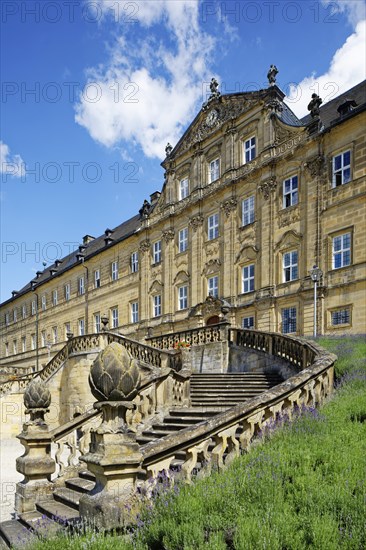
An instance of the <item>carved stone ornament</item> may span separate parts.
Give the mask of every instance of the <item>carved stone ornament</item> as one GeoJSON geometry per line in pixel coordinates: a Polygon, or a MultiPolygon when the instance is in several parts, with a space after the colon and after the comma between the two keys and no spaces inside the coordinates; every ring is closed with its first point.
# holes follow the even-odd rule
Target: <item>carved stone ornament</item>
{"type": "Polygon", "coordinates": [[[173,240],[175,235],[175,231],[171,229],[167,230],[164,230],[162,233],[162,237],[165,241],[167,243],[172,240],[173,240]]]}
{"type": "Polygon", "coordinates": [[[276,177],[274,176],[262,183],[258,186],[258,190],[262,193],[265,200],[268,200],[271,193],[276,190],[277,184],[276,177]]]}
{"type": "Polygon", "coordinates": [[[321,175],[325,167],[325,159],[323,155],[319,155],[315,157],[306,162],[305,166],[309,172],[312,178],[314,178],[321,175]]]}
{"type": "Polygon", "coordinates": [[[315,93],[313,93],[311,97],[313,98],[311,100],[307,107],[310,112],[311,117],[314,118],[318,118],[320,114],[320,106],[323,102],[321,98],[315,93]]]}
{"type": "Polygon", "coordinates": [[[196,232],[199,226],[200,226],[203,224],[204,220],[203,216],[199,215],[197,216],[195,216],[189,219],[189,226],[192,227],[194,233],[195,232],[196,232]]]}
{"type": "Polygon", "coordinates": [[[218,242],[213,242],[215,243],[208,242],[205,246],[206,255],[208,256],[212,256],[218,254],[219,250],[219,246],[218,242]]]}
{"type": "Polygon", "coordinates": [[[227,218],[229,218],[230,214],[236,209],[238,203],[237,199],[233,198],[231,198],[221,203],[221,209],[224,210],[225,213],[227,218]]]}
{"type": "Polygon", "coordinates": [[[33,380],[27,387],[24,393],[24,404],[27,410],[36,409],[46,409],[50,406],[51,400],[51,395],[50,391],[46,385],[42,380],[33,380]]]}
{"type": "Polygon", "coordinates": [[[150,250],[151,244],[150,240],[146,239],[140,243],[139,248],[140,252],[144,254],[150,250]]]}
{"type": "Polygon", "coordinates": [[[292,224],[300,220],[300,213],[298,208],[294,209],[292,209],[289,211],[285,209],[285,210],[279,212],[278,223],[279,223],[279,227],[284,227],[292,224]]]}
{"type": "Polygon", "coordinates": [[[92,393],[98,401],[117,401],[132,400],[137,393],[140,382],[140,374],[138,362],[130,354],[124,347],[116,342],[113,342],[102,351],[92,365],[89,378],[89,382],[92,393]]]}
{"type": "Polygon", "coordinates": [[[214,259],[212,259],[207,262],[202,272],[202,275],[208,275],[212,273],[214,273],[218,271],[221,265],[221,263],[220,259],[216,258],[214,259]]]}
{"type": "Polygon", "coordinates": [[[268,81],[270,86],[274,86],[276,82],[276,77],[279,71],[275,65],[271,64],[270,68],[267,74],[268,81]]]}
{"type": "Polygon", "coordinates": [[[290,129],[285,127],[275,119],[274,126],[275,139],[274,140],[274,145],[278,145],[290,139],[296,135],[297,135],[297,133],[290,129]]]}

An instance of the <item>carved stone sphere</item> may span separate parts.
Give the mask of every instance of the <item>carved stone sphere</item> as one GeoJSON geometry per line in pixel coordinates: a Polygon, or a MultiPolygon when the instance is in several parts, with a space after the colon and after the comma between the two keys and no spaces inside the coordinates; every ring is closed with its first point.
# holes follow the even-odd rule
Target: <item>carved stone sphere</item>
{"type": "Polygon", "coordinates": [[[27,387],[24,393],[24,403],[26,408],[30,410],[33,409],[46,409],[50,406],[51,400],[51,395],[50,391],[46,385],[42,380],[33,380],[27,387]]]}
{"type": "Polygon", "coordinates": [[[134,398],[137,392],[140,382],[140,374],[138,362],[131,355],[123,346],[115,342],[113,342],[102,351],[94,362],[91,368],[89,379],[91,390],[94,396],[99,401],[119,401],[130,400],[134,398]]]}

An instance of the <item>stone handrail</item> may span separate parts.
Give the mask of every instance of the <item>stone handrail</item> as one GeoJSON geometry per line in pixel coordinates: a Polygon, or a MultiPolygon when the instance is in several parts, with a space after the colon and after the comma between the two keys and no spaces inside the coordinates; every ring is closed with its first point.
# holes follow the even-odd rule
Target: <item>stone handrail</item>
{"type": "Polygon", "coordinates": [[[159,471],[169,469],[177,454],[185,452],[185,460],[182,466],[183,477],[190,483],[192,472],[203,459],[208,469],[213,466],[221,468],[242,452],[247,451],[253,438],[267,423],[275,421],[279,414],[287,414],[290,418],[295,406],[316,406],[331,393],[333,385],[334,362],[337,357],[314,344],[309,344],[299,339],[273,334],[260,334],[265,338],[261,339],[252,333],[254,332],[232,329],[231,338],[235,337],[236,343],[264,351],[271,342],[275,353],[304,368],[299,373],[261,395],[229,409],[191,428],[184,429],[175,434],[149,443],[140,448],[143,456],[142,466],[150,477],[156,477],[159,471]],[[303,347],[306,351],[302,356],[299,351],[303,347]],[[313,358],[309,366],[309,357],[313,358]],[[278,342],[276,336],[280,338],[278,342]]]}
{"type": "Polygon", "coordinates": [[[182,341],[186,342],[189,346],[222,341],[227,339],[226,330],[229,324],[226,321],[215,325],[211,325],[177,332],[170,334],[155,337],[147,338],[152,347],[164,350],[171,350],[182,341]]]}

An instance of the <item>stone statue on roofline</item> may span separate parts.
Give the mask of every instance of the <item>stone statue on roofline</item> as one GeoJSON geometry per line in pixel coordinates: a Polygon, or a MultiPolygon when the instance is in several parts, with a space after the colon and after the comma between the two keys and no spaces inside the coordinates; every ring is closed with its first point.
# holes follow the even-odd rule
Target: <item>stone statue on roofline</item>
{"type": "Polygon", "coordinates": [[[276,82],[276,77],[279,71],[278,70],[276,66],[272,64],[267,74],[267,76],[269,83],[270,86],[274,86],[276,82]]]}
{"type": "Polygon", "coordinates": [[[211,97],[218,97],[220,94],[219,90],[218,92],[218,87],[219,85],[217,80],[213,77],[212,78],[210,84],[211,97]]]}
{"type": "Polygon", "coordinates": [[[320,106],[322,103],[322,99],[315,93],[313,93],[311,97],[313,98],[311,100],[307,107],[310,112],[311,117],[314,118],[319,118],[320,114],[320,106]]]}

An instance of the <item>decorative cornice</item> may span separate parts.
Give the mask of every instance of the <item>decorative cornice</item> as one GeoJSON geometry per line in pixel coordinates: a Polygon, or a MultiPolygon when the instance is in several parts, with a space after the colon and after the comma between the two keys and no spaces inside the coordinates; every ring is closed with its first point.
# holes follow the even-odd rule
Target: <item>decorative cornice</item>
{"type": "Polygon", "coordinates": [[[277,184],[276,178],[277,177],[273,176],[266,181],[259,184],[258,189],[262,193],[265,200],[269,199],[271,193],[276,190],[277,184]]]}
{"type": "Polygon", "coordinates": [[[314,178],[321,175],[325,167],[325,159],[323,155],[317,155],[305,163],[305,166],[309,172],[312,178],[314,178]]]}
{"type": "Polygon", "coordinates": [[[224,210],[225,213],[227,218],[229,218],[230,214],[236,209],[238,203],[237,199],[233,198],[231,198],[221,203],[221,209],[224,210]]]}
{"type": "Polygon", "coordinates": [[[175,235],[175,231],[171,229],[167,229],[169,230],[164,230],[162,233],[162,237],[165,241],[167,243],[172,240],[173,240],[175,235]]]}
{"type": "Polygon", "coordinates": [[[189,226],[192,227],[193,231],[196,232],[199,226],[200,226],[203,224],[204,220],[203,216],[199,215],[197,216],[195,216],[189,219],[189,226]]]}

